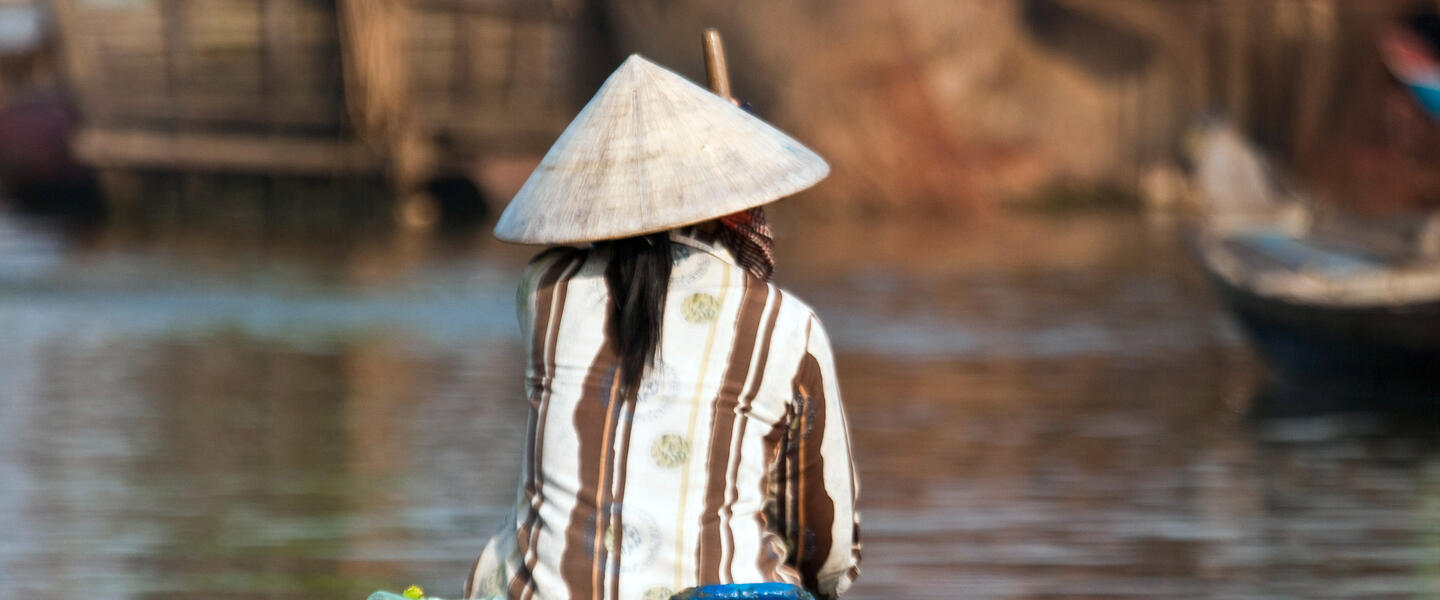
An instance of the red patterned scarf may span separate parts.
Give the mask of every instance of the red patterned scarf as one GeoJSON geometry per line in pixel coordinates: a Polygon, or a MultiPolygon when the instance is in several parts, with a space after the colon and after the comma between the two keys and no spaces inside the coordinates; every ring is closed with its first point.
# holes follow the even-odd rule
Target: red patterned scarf
{"type": "Polygon", "coordinates": [[[718,232],[718,238],[734,253],[739,264],[749,272],[767,281],[772,278],[775,267],[773,252],[773,233],[760,206],[719,218],[722,226],[718,232]]]}

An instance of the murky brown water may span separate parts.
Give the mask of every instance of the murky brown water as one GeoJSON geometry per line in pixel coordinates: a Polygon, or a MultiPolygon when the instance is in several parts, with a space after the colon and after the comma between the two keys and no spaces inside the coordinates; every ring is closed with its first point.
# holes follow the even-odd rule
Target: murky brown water
{"type": "MultiPolygon", "coordinates": [[[[780,280],[816,306],[835,339],[864,488],[865,571],[851,598],[1440,598],[1440,421],[1351,412],[1257,419],[1250,406],[1261,371],[1182,253],[1172,229],[1125,216],[980,221],[968,226],[825,227],[783,239],[780,280]]],[[[511,292],[527,252],[486,241],[396,237],[342,240],[73,237],[0,216],[0,596],[54,599],[360,598],[371,589],[421,583],[433,594],[457,596],[465,570],[512,497],[523,413],[511,292]]]]}

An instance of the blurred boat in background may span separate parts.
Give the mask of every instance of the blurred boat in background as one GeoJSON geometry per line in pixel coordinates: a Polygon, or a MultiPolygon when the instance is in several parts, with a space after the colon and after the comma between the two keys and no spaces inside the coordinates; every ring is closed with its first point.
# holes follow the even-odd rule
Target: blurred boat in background
{"type": "Polygon", "coordinates": [[[84,217],[99,216],[100,206],[88,170],[76,162],[69,149],[68,139],[75,127],[76,115],[64,97],[58,78],[52,20],[45,4],[37,0],[0,0],[0,202],[29,213],[70,215],[84,217]]]}
{"type": "Polygon", "coordinates": [[[8,202],[22,212],[41,215],[59,215],[86,220],[102,217],[104,212],[90,171],[74,159],[67,142],[75,127],[75,113],[63,99],[51,94],[14,100],[0,104],[0,177],[4,193],[0,195],[0,203],[8,202]]]}
{"type": "Polygon", "coordinates": [[[1410,91],[1433,117],[1440,120],[1440,78],[1434,81],[1422,82],[1416,82],[1408,84],[1410,91]]]}
{"type": "MultiPolygon", "coordinates": [[[[1310,382],[1390,385],[1440,380],[1440,284],[1440,261],[1383,257],[1349,245],[1336,238],[1296,234],[1278,228],[1205,235],[1199,244],[1203,261],[1220,294],[1266,359],[1288,378],[1310,382]]],[[[1428,220],[1431,230],[1440,220],[1428,220]]]]}
{"type": "Polygon", "coordinates": [[[1196,165],[1196,186],[1208,208],[1195,239],[1196,251],[1219,294],[1261,353],[1285,381],[1341,387],[1364,391],[1440,383],[1440,216],[1440,213],[1372,218],[1320,214],[1306,197],[1281,186],[1259,152],[1230,127],[1214,124],[1200,134],[1196,165]]]}
{"type": "Polygon", "coordinates": [[[1440,120],[1440,14],[1433,10],[1411,14],[1404,22],[1386,30],[1381,36],[1381,53],[1388,70],[1409,89],[1411,93],[1432,118],[1440,120]]]}

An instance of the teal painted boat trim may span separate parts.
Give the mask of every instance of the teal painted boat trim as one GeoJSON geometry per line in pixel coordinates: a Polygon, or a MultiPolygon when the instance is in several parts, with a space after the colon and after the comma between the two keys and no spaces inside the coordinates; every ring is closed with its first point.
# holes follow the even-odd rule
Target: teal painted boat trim
{"type": "Polygon", "coordinates": [[[713,585],[687,589],[671,597],[671,600],[815,600],[811,594],[799,586],[783,583],[757,583],[753,584],[739,584],[713,585]]]}
{"type": "Polygon", "coordinates": [[[1440,120],[1440,82],[1431,82],[1427,83],[1406,83],[1412,93],[1429,114],[1433,118],[1440,120]]]}
{"type": "Polygon", "coordinates": [[[1245,248],[1289,269],[1333,277],[1347,277],[1382,272],[1387,266],[1381,259],[1361,253],[1322,246],[1303,238],[1297,238],[1283,232],[1263,231],[1238,235],[1228,240],[1229,245],[1245,248]]]}

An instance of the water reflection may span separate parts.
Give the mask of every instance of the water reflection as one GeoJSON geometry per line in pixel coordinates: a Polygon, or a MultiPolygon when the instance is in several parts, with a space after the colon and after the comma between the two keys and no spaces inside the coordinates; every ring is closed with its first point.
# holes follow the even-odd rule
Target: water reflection
{"type": "MultiPolygon", "coordinates": [[[[1413,598],[1440,596],[1440,431],[1421,414],[1397,420],[1364,412],[1282,414],[1251,410],[1261,370],[1212,300],[1168,230],[1123,217],[985,222],[957,230],[915,224],[875,228],[811,227],[782,240],[781,278],[816,307],[836,339],[864,487],[865,570],[853,598],[1413,598]]],[[[418,581],[441,595],[456,595],[469,562],[512,499],[522,416],[512,302],[513,281],[528,252],[475,238],[441,240],[392,236],[339,240],[218,240],[204,236],[137,238],[109,231],[83,240],[0,218],[0,476],[0,577],[8,595],[54,598],[343,598],[418,581]]]]}
{"type": "Polygon", "coordinates": [[[856,444],[872,451],[865,456],[868,558],[866,597],[944,597],[962,589],[966,598],[1086,598],[1145,597],[1222,598],[1430,598],[1440,585],[1436,503],[1440,489],[1434,418],[1425,432],[1355,413],[1303,418],[1252,418],[1243,403],[1228,404],[1217,372],[1196,356],[1118,364],[1107,361],[1026,361],[1018,368],[1012,364],[886,364],[893,377],[851,392],[853,421],[862,424],[856,444]]]}

